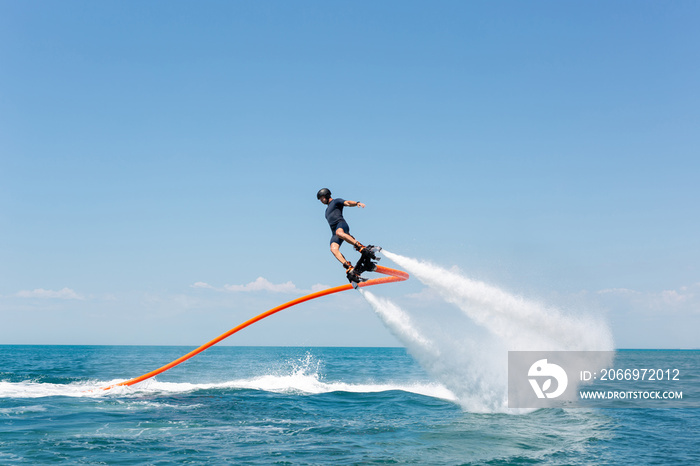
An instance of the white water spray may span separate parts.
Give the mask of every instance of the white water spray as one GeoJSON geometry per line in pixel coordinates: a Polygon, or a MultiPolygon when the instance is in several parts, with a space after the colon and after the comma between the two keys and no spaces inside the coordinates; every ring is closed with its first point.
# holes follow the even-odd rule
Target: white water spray
{"type": "Polygon", "coordinates": [[[522,298],[485,283],[470,279],[459,274],[434,265],[388,252],[384,250],[385,255],[439,294],[444,300],[455,305],[462,311],[457,320],[450,314],[439,315],[440,309],[427,309],[424,315],[412,316],[391,301],[377,297],[366,290],[362,290],[363,295],[393,334],[404,344],[409,352],[427,372],[452,392],[465,410],[473,412],[524,412],[507,408],[507,351],[512,350],[613,350],[613,343],[610,329],[602,322],[585,315],[571,316],[555,308],[522,298]]]}
{"type": "Polygon", "coordinates": [[[440,355],[439,351],[436,347],[433,342],[424,337],[415,326],[410,317],[399,307],[387,299],[377,297],[365,289],[359,288],[362,294],[380,316],[392,333],[406,345],[413,349],[429,353],[436,357],[440,355]]]}
{"type": "Polygon", "coordinates": [[[603,322],[585,314],[568,315],[558,309],[511,294],[494,286],[465,277],[460,274],[429,263],[391,253],[384,249],[385,256],[400,265],[425,284],[436,291],[448,302],[454,304],[475,322],[503,340],[509,350],[566,351],[610,351],[614,349],[612,335],[607,325],[603,322]]]}
{"type": "Polygon", "coordinates": [[[507,403],[506,393],[502,388],[507,382],[503,369],[496,359],[499,353],[495,351],[484,351],[489,345],[480,338],[474,339],[457,339],[445,332],[432,332],[423,325],[419,324],[406,312],[393,302],[376,296],[365,289],[360,289],[363,295],[387,327],[403,344],[407,350],[428,373],[454,395],[454,399],[466,410],[472,412],[496,412],[505,411],[507,403]]]}

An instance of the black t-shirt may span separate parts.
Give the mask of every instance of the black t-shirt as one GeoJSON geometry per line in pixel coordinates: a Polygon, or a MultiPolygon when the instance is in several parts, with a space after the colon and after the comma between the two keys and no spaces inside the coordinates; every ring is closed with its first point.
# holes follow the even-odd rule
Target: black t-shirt
{"type": "Polygon", "coordinates": [[[345,200],[338,198],[332,200],[328,205],[325,214],[325,216],[330,226],[332,231],[335,231],[339,222],[344,221],[343,214],[342,214],[345,200]]]}

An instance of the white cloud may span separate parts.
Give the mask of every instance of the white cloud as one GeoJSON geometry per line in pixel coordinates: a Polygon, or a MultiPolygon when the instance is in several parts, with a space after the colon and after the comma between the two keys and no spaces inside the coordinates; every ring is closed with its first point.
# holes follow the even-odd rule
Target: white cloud
{"type": "Polygon", "coordinates": [[[330,288],[330,286],[322,284],[316,284],[311,287],[311,291],[313,292],[317,292],[322,291],[326,289],[330,288]]]}
{"type": "Polygon", "coordinates": [[[274,284],[262,277],[259,277],[254,281],[244,285],[225,285],[224,287],[227,291],[240,292],[263,291],[268,291],[278,293],[296,292],[298,290],[294,284],[290,281],[280,284],[274,284]]]}
{"type": "Polygon", "coordinates": [[[258,277],[255,281],[242,285],[224,285],[223,288],[218,288],[204,282],[197,282],[190,287],[194,288],[203,289],[208,289],[221,292],[247,292],[266,291],[276,293],[291,293],[300,292],[304,291],[299,289],[290,281],[284,283],[276,284],[273,283],[263,277],[258,277]]]}
{"type": "Polygon", "coordinates": [[[643,292],[624,288],[608,289],[601,290],[597,292],[599,295],[617,299],[620,302],[626,302],[638,310],[663,311],[667,312],[674,311],[684,311],[694,313],[700,313],[700,282],[690,286],[683,286],[676,289],[649,292],[643,292]]]}
{"type": "Polygon", "coordinates": [[[57,299],[76,300],[84,300],[85,298],[69,288],[66,287],[58,291],[48,290],[42,288],[31,290],[23,290],[16,293],[15,297],[26,298],[57,299]]]}
{"type": "Polygon", "coordinates": [[[197,282],[190,286],[193,288],[211,289],[215,289],[216,288],[204,282],[197,282]]]}
{"type": "Polygon", "coordinates": [[[635,295],[639,295],[643,294],[639,292],[634,290],[622,288],[611,288],[613,289],[608,289],[600,290],[596,293],[600,294],[623,295],[623,296],[628,295],[626,296],[635,295]]]}
{"type": "Polygon", "coordinates": [[[690,300],[694,297],[694,293],[688,293],[686,287],[684,287],[679,290],[665,290],[661,293],[661,297],[664,302],[671,305],[684,303],[690,300]]]}

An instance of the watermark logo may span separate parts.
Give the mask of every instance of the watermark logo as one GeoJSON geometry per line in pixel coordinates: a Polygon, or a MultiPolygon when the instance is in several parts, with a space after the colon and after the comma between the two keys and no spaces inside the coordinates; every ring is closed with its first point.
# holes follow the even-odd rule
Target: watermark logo
{"type": "Polygon", "coordinates": [[[691,407],[700,408],[700,392],[697,381],[700,377],[700,351],[645,351],[628,350],[619,352],[607,351],[508,351],[508,407],[513,408],[574,408],[578,407],[625,408],[650,408],[691,407]]]}
{"type": "Polygon", "coordinates": [[[529,382],[537,397],[541,399],[548,398],[556,398],[563,394],[567,387],[568,383],[568,378],[565,370],[559,365],[552,363],[548,363],[548,359],[540,359],[531,366],[528,372],[529,382]],[[556,388],[550,391],[553,379],[556,383],[556,388]],[[540,379],[542,383],[540,386],[540,379]]]}

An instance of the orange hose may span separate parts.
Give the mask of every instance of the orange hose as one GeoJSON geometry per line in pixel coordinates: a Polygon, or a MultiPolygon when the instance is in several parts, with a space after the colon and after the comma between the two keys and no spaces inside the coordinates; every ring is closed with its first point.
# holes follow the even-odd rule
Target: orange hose
{"type": "MultiPolygon", "coordinates": [[[[346,284],[306,295],[295,299],[260,314],[244,322],[194,350],[160,368],[132,379],[102,388],[102,390],[108,390],[117,386],[130,386],[155,376],[185,361],[243,329],[271,315],[288,308],[307,301],[354,288],[350,284],[346,284]]],[[[389,276],[367,280],[359,284],[359,287],[364,287],[407,280],[409,277],[408,273],[398,270],[380,266],[377,266],[375,271],[389,276]]]]}

